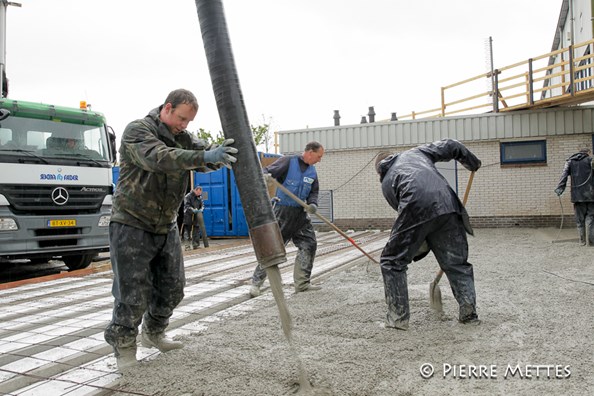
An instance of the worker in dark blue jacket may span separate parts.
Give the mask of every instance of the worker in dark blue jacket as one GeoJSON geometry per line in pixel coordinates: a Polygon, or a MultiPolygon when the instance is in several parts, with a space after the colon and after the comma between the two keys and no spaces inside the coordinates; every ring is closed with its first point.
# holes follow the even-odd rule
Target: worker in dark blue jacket
{"type": "MultiPolygon", "coordinates": [[[[302,206],[278,188],[276,195],[274,210],[285,246],[291,240],[298,250],[294,267],[294,282],[295,292],[319,289],[319,286],[312,286],[310,280],[317,247],[316,236],[309,215],[304,210],[302,206]]],[[[313,214],[317,211],[319,187],[318,177],[314,165],[322,160],[324,149],[319,142],[311,142],[306,145],[303,154],[281,157],[263,170],[266,177],[272,177],[309,206],[309,214],[313,214]]],[[[266,271],[258,265],[253,274],[250,295],[254,297],[260,295],[260,288],[266,277],[266,271]]]]}

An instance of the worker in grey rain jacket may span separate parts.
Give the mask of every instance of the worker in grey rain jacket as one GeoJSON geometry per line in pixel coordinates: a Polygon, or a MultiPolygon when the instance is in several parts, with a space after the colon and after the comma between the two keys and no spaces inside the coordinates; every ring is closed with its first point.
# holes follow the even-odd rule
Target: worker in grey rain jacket
{"type": "Polygon", "coordinates": [[[591,147],[586,144],[579,147],[579,151],[571,156],[566,160],[564,168],[555,192],[559,197],[564,192],[566,187],[568,178],[571,177],[571,201],[574,205],[575,218],[579,237],[579,243],[582,245],[594,246],[594,163],[591,156],[591,147]]]}
{"type": "Polygon", "coordinates": [[[388,307],[386,327],[407,330],[410,316],[407,280],[408,265],[414,260],[419,260],[431,250],[448,279],[454,296],[459,304],[459,322],[476,324],[480,323],[476,311],[476,299],[474,283],[473,267],[468,261],[468,246],[466,233],[472,234],[467,212],[457,195],[437,169],[434,163],[456,160],[471,172],[480,169],[481,161],[462,144],[454,139],[444,139],[399,153],[380,153],[376,158],[376,170],[380,176],[382,192],[387,201],[398,213],[387,242],[381,254],[380,264],[384,285],[386,302],[388,307]],[[421,249],[425,242],[429,250],[421,249]]]}
{"type": "MultiPolygon", "coordinates": [[[[317,247],[317,239],[309,216],[302,206],[281,190],[277,188],[274,211],[285,245],[291,241],[298,248],[294,266],[294,284],[295,292],[317,290],[321,287],[311,285],[311,275],[317,247]]],[[[316,170],[314,165],[322,160],[324,153],[324,147],[319,142],[308,142],[303,153],[299,155],[281,157],[263,170],[266,178],[272,177],[308,205],[309,214],[313,214],[317,211],[319,188],[319,183],[316,170]]],[[[260,295],[260,289],[266,278],[266,271],[258,264],[253,274],[250,295],[254,297],[260,295]]]]}
{"type": "Polygon", "coordinates": [[[177,226],[177,213],[188,187],[189,171],[194,170],[205,172],[227,166],[236,161],[237,148],[230,147],[234,139],[228,139],[221,145],[207,149],[204,143],[193,138],[186,130],[188,123],[194,119],[198,110],[197,100],[191,92],[183,89],[176,89],[168,95],[163,105],[150,111],[144,118],[132,122],[124,129],[120,146],[120,174],[114,198],[109,232],[111,263],[114,277],[112,291],[115,300],[112,318],[104,333],[105,340],[112,346],[120,370],[136,364],[136,339],[139,332],[138,326],[142,323],[141,343],[147,347],[156,347],[162,352],[183,347],[182,343],[169,339],[164,335],[174,308],[183,300],[185,280],[181,243],[177,226]]]}

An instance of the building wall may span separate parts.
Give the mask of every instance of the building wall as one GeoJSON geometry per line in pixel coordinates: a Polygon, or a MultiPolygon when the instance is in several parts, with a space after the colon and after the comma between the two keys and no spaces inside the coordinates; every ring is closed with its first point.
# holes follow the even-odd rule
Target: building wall
{"type": "MultiPolygon", "coordinates": [[[[476,141],[465,141],[465,145],[481,159],[483,165],[475,175],[466,206],[474,227],[511,227],[516,226],[533,227],[560,226],[562,213],[565,227],[573,227],[573,207],[570,201],[569,187],[562,196],[561,203],[554,192],[567,157],[576,152],[580,143],[592,144],[592,134],[547,137],[547,165],[500,165],[500,140],[476,141]]],[[[378,176],[374,168],[374,158],[381,151],[399,152],[416,146],[394,146],[371,149],[349,150],[328,150],[320,163],[316,165],[322,190],[333,190],[334,219],[337,226],[345,229],[390,228],[396,215],[395,211],[388,205],[382,195],[378,176]]],[[[470,172],[457,164],[457,192],[462,200],[467,187],[470,172]]]]}

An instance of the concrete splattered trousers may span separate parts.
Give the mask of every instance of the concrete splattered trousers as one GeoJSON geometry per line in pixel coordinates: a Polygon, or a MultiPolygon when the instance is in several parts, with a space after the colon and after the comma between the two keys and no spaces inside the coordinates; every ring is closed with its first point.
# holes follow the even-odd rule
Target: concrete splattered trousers
{"type": "Polygon", "coordinates": [[[393,230],[382,252],[380,263],[384,283],[386,302],[388,306],[387,324],[407,324],[410,316],[407,280],[407,274],[408,264],[412,262],[422,244],[425,240],[449,281],[453,294],[459,305],[459,320],[463,322],[478,318],[476,311],[476,298],[472,265],[467,261],[468,255],[468,247],[465,228],[461,216],[455,213],[440,216],[431,221],[396,235],[393,230]]]}
{"type": "MultiPolygon", "coordinates": [[[[302,207],[284,206],[277,204],[274,209],[275,215],[278,221],[283,241],[285,245],[291,240],[298,250],[295,261],[294,270],[294,283],[296,291],[305,291],[310,285],[310,280],[317,247],[317,242],[314,230],[309,217],[302,207]]],[[[261,286],[266,278],[266,272],[258,265],[255,270],[252,277],[252,284],[261,286]]]]}
{"type": "Polygon", "coordinates": [[[184,296],[185,276],[181,244],[176,223],[172,224],[167,235],[155,234],[123,224],[111,222],[110,227],[110,249],[111,261],[114,277],[112,292],[115,299],[112,319],[104,333],[105,340],[116,350],[121,347],[125,348],[135,345],[139,324],[143,322],[143,333],[162,333],[167,327],[174,308],[180,303],[184,296]]]}
{"type": "Polygon", "coordinates": [[[575,215],[580,244],[585,245],[594,246],[594,202],[575,202],[574,205],[575,215]]]}

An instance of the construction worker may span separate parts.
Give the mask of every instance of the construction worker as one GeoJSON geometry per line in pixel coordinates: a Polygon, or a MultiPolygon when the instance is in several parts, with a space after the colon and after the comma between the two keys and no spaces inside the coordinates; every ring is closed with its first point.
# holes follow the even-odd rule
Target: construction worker
{"type": "Polygon", "coordinates": [[[571,201],[574,205],[574,210],[580,244],[594,246],[594,179],[593,175],[594,169],[594,163],[591,156],[591,149],[589,145],[585,144],[578,147],[578,152],[572,155],[566,160],[564,168],[555,192],[559,197],[563,193],[566,187],[568,177],[571,177],[571,201]]]}
{"type": "Polygon", "coordinates": [[[459,322],[467,324],[480,324],[476,311],[476,300],[472,265],[467,260],[468,254],[467,233],[472,234],[467,212],[457,195],[437,169],[435,163],[456,160],[469,170],[476,171],[481,165],[481,161],[462,144],[454,139],[446,139],[398,153],[380,153],[376,158],[376,170],[380,177],[383,195],[387,201],[398,213],[389,238],[381,254],[380,265],[384,283],[385,296],[388,309],[385,327],[407,330],[410,316],[407,283],[407,266],[414,260],[419,260],[431,250],[449,281],[453,294],[459,304],[459,322]],[[422,246],[429,248],[423,251],[422,246]]]}
{"type": "Polygon", "coordinates": [[[202,190],[201,186],[197,186],[184,197],[184,215],[183,228],[184,226],[183,234],[187,250],[200,248],[200,241],[202,230],[200,229],[199,214],[203,213],[204,206],[202,198],[202,190]]]}
{"type": "MultiPolygon", "coordinates": [[[[321,287],[311,285],[310,279],[317,247],[317,239],[309,216],[300,205],[278,188],[276,196],[280,199],[274,204],[274,211],[285,245],[291,240],[298,250],[294,266],[294,284],[295,292],[302,292],[308,290],[317,290],[321,287]]],[[[272,177],[303,201],[309,205],[309,214],[313,214],[317,211],[319,188],[319,183],[316,170],[314,165],[322,160],[324,149],[319,142],[311,142],[306,145],[303,154],[281,157],[263,170],[265,177],[272,177]]],[[[260,295],[260,289],[266,278],[266,271],[258,264],[253,274],[250,295],[254,297],[260,295]]]]}
{"type": "Polygon", "coordinates": [[[183,257],[176,219],[180,205],[187,190],[190,170],[207,171],[230,165],[237,160],[233,155],[239,151],[231,146],[233,139],[225,140],[222,145],[207,149],[204,143],[195,139],[186,130],[188,123],[195,119],[198,109],[197,99],[189,90],[177,89],[168,95],[163,105],[150,111],[144,118],[131,122],[124,130],[120,146],[120,172],[117,189],[114,195],[109,233],[111,262],[114,277],[112,291],[115,300],[112,318],[104,333],[105,340],[112,346],[120,370],[136,364],[136,339],[142,322],[141,343],[147,347],[155,347],[164,352],[183,347],[182,343],[166,338],[165,332],[174,308],[183,300],[185,280],[183,257]]]}

